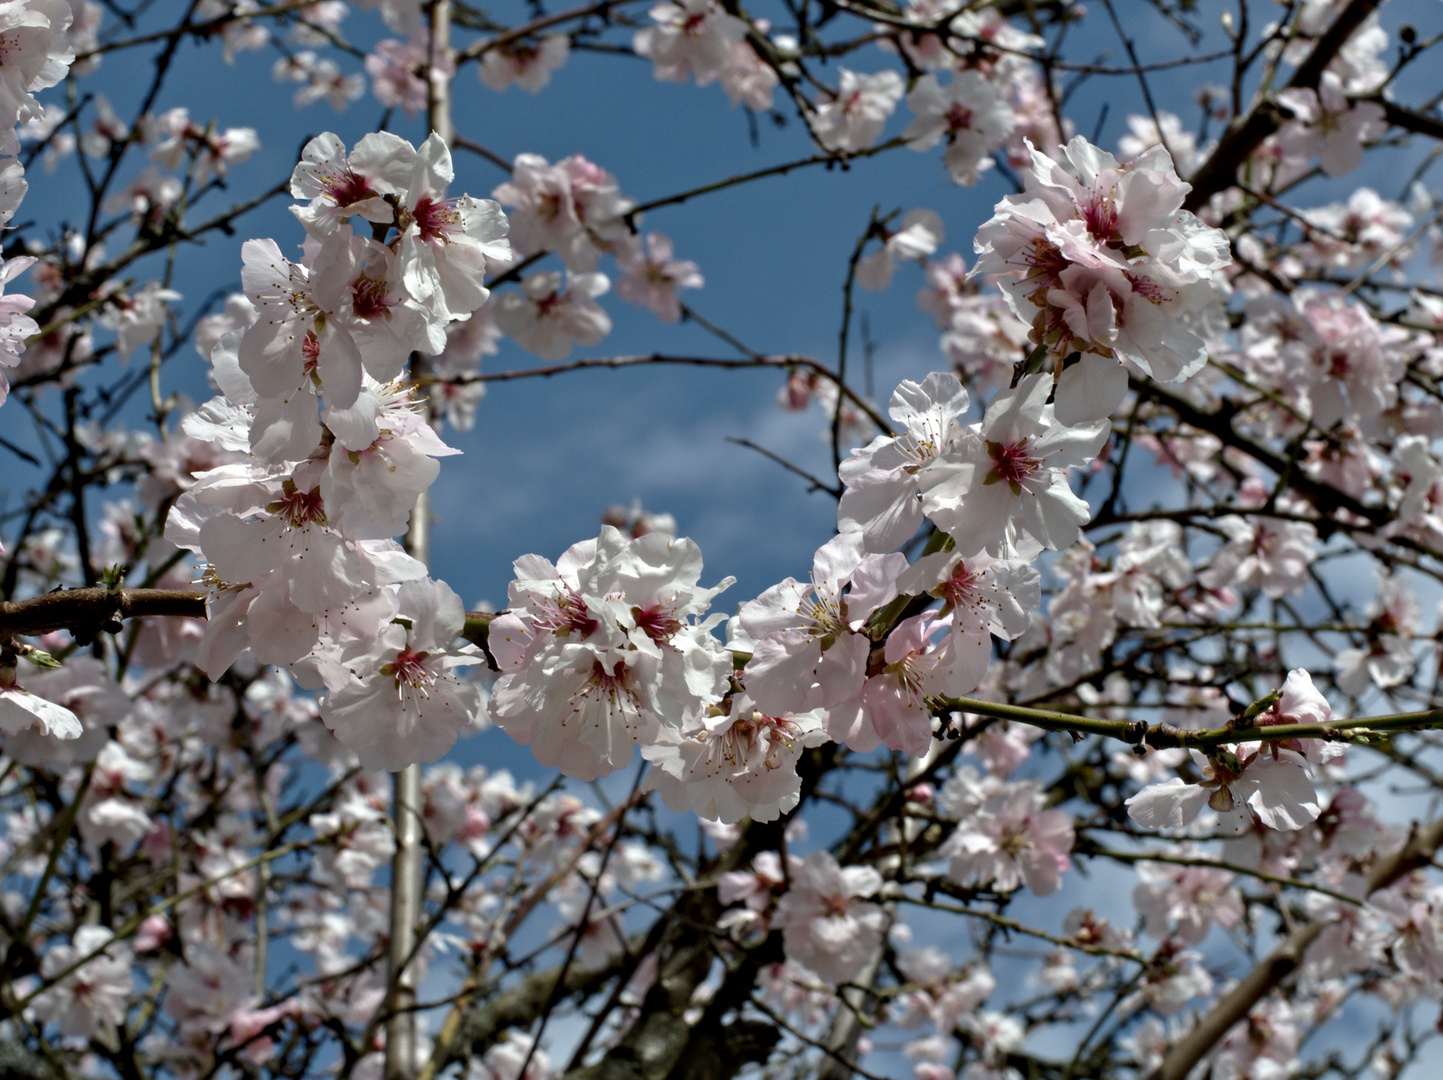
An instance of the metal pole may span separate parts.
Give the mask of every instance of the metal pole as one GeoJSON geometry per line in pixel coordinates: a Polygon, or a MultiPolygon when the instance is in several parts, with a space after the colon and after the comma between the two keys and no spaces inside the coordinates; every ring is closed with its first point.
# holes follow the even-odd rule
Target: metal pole
{"type": "MultiPolygon", "coordinates": [[[[420,913],[422,832],[420,766],[413,764],[394,775],[393,812],[396,848],[392,865],[388,984],[393,985],[392,1014],[387,1023],[384,1077],[388,1080],[413,1080],[416,1074],[416,995],[415,971],[406,963],[416,945],[415,929],[420,913]]],[[[432,0],[430,7],[431,24],[430,61],[428,65],[428,119],[430,127],[450,144],[454,137],[450,105],[450,80],[445,62],[450,49],[450,0],[432,0]]],[[[406,539],[407,552],[422,562],[429,562],[430,534],[429,492],[421,492],[412,513],[406,539]]],[[[417,375],[425,364],[419,356],[413,358],[412,372],[417,375]]]]}

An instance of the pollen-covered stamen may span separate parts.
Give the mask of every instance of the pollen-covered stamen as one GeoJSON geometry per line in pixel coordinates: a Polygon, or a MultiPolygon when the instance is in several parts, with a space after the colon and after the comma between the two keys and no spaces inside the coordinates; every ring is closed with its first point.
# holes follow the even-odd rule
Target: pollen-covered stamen
{"type": "Polygon", "coordinates": [[[281,498],[267,505],[266,511],[271,514],[283,518],[291,528],[301,528],[312,524],[322,526],[328,523],[318,487],[305,492],[299,490],[291,479],[287,479],[283,485],[281,498]]]}
{"type": "Polygon", "coordinates": [[[920,437],[910,432],[904,432],[895,439],[895,448],[911,460],[903,467],[910,475],[914,475],[925,465],[939,455],[944,441],[941,435],[930,430],[930,423],[926,436],[920,437]]]}
{"type": "Polygon", "coordinates": [[[661,604],[646,609],[632,608],[637,627],[653,641],[659,644],[669,641],[682,627],[682,622],[670,611],[661,604]]]}
{"type": "Polygon", "coordinates": [[[369,321],[385,318],[395,300],[388,296],[388,284],[384,278],[362,274],[353,280],[351,289],[353,311],[357,317],[369,321]]]}
{"type": "Polygon", "coordinates": [[[1135,294],[1156,305],[1173,302],[1177,296],[1176,290],[1159,284],[1144,276],[1128,274],[1126,276],[1135,294]]]}
{"type": "Polygon", "coordinates": [[[454,231],[461,222],[461,215],[455,204],[455,200],[435,200],[427,197],[420,200],[412,212],[412,216],[419,230],[422,239],[427,241],[447,239],[447,234],[454,231]]]}
{"type": "Polygon", "coordinates": [[[573,707],[582,712],[581,699],[591,698],[603,701],[614,722],[631,731],[640,712],[640,698],[632,671],[623,663],[615,664],[615,672],[609,671],[599,659],[593,661],[592,671],[587,683],[572,697],[573,707]]]}
{"type": "Polygon", "coordinates": [[[324,192],[338,207],[343,208],[370,198],[378,197],[378,193],[370,187],[368,181],[350,169],[346,168],[322,174],[321,178],[324,186],[324,192]]]}
{"type": "Polygon", "coordinates": [[[213,564],[207,562],[201,569],[201,577],[195,581],[210,591],[221,592],[247,587],[248,583],[239,584],[227,582],[221,577],[213,564]]]}
{"type": "Polygon", "coordinates": [[[926,696],[924,691],[925,673],[916,662],[917,653],[908,653],[896,662],[885,666],[884,673],[895,680],[904,693],[914,701],[922,701],[926,696]]]}
{"type": "Polygon", "coordinates": [[[970,569],[964,561],[959,561],[949,577],[940,584],[934,592],[946,601],[947,605],[953,609],[974,608],[982,607],[987,598],[983,592],[995,591],[995,587],[990,588],[984,584],[984,574],[980,571],[970,569]]]}
{"type": "Polygon", "coordinates": [[[1039,237],[1033,239],[1031,246],[1019,253],[1021,263],[1026,268],[1025,279],[1042,291],[1044,299],[1046,289],[1060,286],[1062,272],[1072,265],[1060,249],[1045,239],[1039,237]]]}
{"type": "Polygon", "coordinates": [[[798,603],[798,614],[810,631],[813,639],[831,637],[844,633],[848,628],[842,614],[842,601],[839,594],[813,586],[813,590],[798,603]]]}
{"type": "Polygon", "coordinates": [[[417,697],[428,700],[431,688],[438,681],[439,675],[427,665],[428,652],[414,652],[408,645],[393,661],[381,667],[381,675],[394,679],[399,700],[404,701],[417,697]]]}
{"type": "Polygon", "coordinates": [[[984,479],[984,484],[1007,483],[1015,494],[1020,494],[1022,485],[1041,468],[1042,461],[1032,456],[1028,442],[1004,443],[989,441],[985,444],[994,466],[984,479]]]}
{"type": "Polygon", "coordinates": [[[593,616],[585,600],[573,589],[567,587],[547,605],[536,619],[537,628],[563,637],[575,633],[584,640],[599,628],[599,623],[593,616]]]}
{"type": "Polygon", "coordinates": [[[768,719],[765,715],[755,711],[749,716],[739,716],[719,739],[722,756],[732,768],[744,767],[750,759],[759,741],[761,727],[768,719]]]}

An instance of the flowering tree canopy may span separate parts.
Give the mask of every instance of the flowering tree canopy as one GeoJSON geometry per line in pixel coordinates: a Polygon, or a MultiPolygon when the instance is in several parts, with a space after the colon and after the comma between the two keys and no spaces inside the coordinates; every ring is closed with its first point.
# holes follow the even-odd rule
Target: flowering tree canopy
{"type": "MultiPolygon", "coordinates": [[[[500,1080],[907,1076],[920,1080],[1258,1080],[1436,1075],[1443,990],[1443,283],[1439,9],[1423,0],[1235,0],[1224,10],[1168,0],[799,0],[750,11],[732,0],[614,1],[507,12],[452,0],[0,0],[0,454],[7,462],[0,535],[0,1075],[32,1080],[308,1077],[500,1080]],[[642,436],[565,387],[595,367],[634,387],[679,369],[720,382],[767,379],[766,399],[716,414],[760,416],[776,440],[730,439],[772,471],[756,495],[699,482],[689,512],[583,505],[577,534],[521,458],[594,478],[604,468],[574,448],[642,436]],[[738,110],[749,140],[711,154],[716,176],[659,191],[613,131],[558,154],[552,145],[581,98],[625,125],[630,84],[668,108],[738,110]],[[508,577],[456,551],[509,501],[508,577]],[[218,90],[224,79],[263,80],[267,65],[301,112],[286,117],[218,90]],[[719,537],[720,521],[783,552],[764,580],[719,537]],[[817,281],[841,292],[836,344],[810,334],[817,281]],[[754,226],[788,184],[798,251],[754,226]],[[859,192],[871,215],[841,222],[821,200],[822,181],[859,192]],[[748,292],[784,259],[806,260],[806,281],[748,292]],[[698,236],[725,232],[745,257],[707,265],[698,236]],[[493,150],[486,116],[513,113],[516,145],[493,150]],[[903,347],[872,339],[871,312],[885,312],[903,347]]],[[[716,421],[670,400],[686,447],[717,456],[716,421]]],[[[677,112],[652,149],[711,123],[677,112]]]]}

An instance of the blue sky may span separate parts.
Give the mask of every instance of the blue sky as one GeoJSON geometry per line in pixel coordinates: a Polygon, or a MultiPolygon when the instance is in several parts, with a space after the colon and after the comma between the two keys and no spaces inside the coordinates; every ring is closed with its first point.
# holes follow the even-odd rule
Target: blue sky
{"type": "MultiPolygon", "coordinates": [[[[504,603],[512,559],[531,551],[553,558],[573,542],[595,535],[603,508],[638,498],[651,510],[671,512],[706,554],[708,582],[733,574],[738,583],[717,602],[728,611],[782,577],[804,575],[835,523],[832,499],[727,437],[748,438],[823,476],[831,462],[821,413],[788,414],[774,405],[782,373],[647,367],[491,385],[473,431],[445,433],[465,456],[446,459],[434,490],[433,570],[469,603],[504,603]]],[[[873,210],[934,208],[947,224],[947,249],[971,255],[971,236],[1011,184],[997,169],[970,190],[952,184],[937,153],[902,149],[840,169],[812,167],[651,212],[643,226],[670,234],[679,257],[697,261],[708,283],[684,298],[699,312],[760,352],[805,354],[835,364],[847,257],[873,210]]],[[[576,53],[538,97],[515,88],[500,95],[480,85],[473,64],[453,84],[457,132],[508,159],[525,150],[554,160],[578,152],[614,172],[625,195],[644,202],[728,176],[807,156],[814,151],[795,120],[781,129],[760,117],[753,146],[746,117],[718,88],[655,81],[647,61],[609,53],[576,53]]],[[[340,115],[323,104],[295,111],[290,86],[270,79],[275,52],[243,53],[226,66],[214,47],[185,42],[154,112],[185,104],[198,122],[257,127],[263,147],[232,171],[228,192],[210,195],[208,212],[262,190],[289,171],[307,137],[332,129],[349,144],[377,126],[383,110],[368,96],[340,115]]],[[[946,366],[931,319],[913,304],[921,271],[906,266],[885,294],[857,293],[875,343],[875,393],[883,405],[896,381],[946,366]]],[[[183,318],[216,290],[238,289],[241,242],[270,236],[289,252],[304,235],[279,199],[242,219],[234,236],[211,235],[204,247],[181,248],[175,280],[183,318]]],[[[575,355],[606,356],[657,351],[719,357],[735,354],[694,324],[668,325],[611,295],[602,299],[616,327],[602,344],[575,355]]],[[[1130,113],[1145,109],[1131,77],[1090,77],[1074,88],[1067,110],[1081,130],[1114,148],[1130,113]]],[[[22,214],[49,236],[85,202],[72,160],[49,177],[36,165],[22,214]]],[[[127,118],[148,81],[155,45],[108,56],[81,89],[104,93],[127,118]]],[[[1188,51],[1183,37],[1139,1],[1120,4],[1141,55],[1151,60],[1188,51]]],[[[1224,77],[1220,66],[1162,72],[1151,81],[1158,106],[1196,121],[1195,87],[1224,77]]],[[[1118,64],[1126,58],[1100,7],[1070,37],[1073,59],[1118,64]]],[[[1331,191],[1318,184],[1317,203],[1338,197],[1358,182],[1395,196],[1400,155],[1384,152],[1331,191]]],[[[507,174],[478,156],[458,151],[456,190],[486,196],[507,174]]],[[[167,389],[207,397],[204,361],[187,349],[166,370],[167,389]]],[[[344,26],[349,38],[364,45],[385,33],[376,16],[356,11],[344,26]]],[[[505,341],[486,370],[532,367],[538,360],[505,341]]],[[[1425,33],[1434,7],[1405,2],[1384,9],[1391,25],[1415,12],[1425,33]]],[[[847,59],[848,66],[871,72],[895,62],[873,47],[847,59]]],[[[397,114],[391,128],[419,143],[423,125],[397,114]]],[[[524,22],[528,9],[510,2],[493,13],[524,22]]],[[[20,438],[21,415],[7,410],[6,437],[20,438]]],[[[851,370],[861,369],[860,326],[854,325],[851,370]]],[[[1210,19],[1202,51],[1218,48],[1222,37],[1210,19]]],[[[154,259],[135,273],[141,282],[160,271],[154,259]]],[[[908,120],[903,107],[886,131],[896,135],[908,120]]],[[[129,420],[143,425],[143,403],[136,401],[129,420]]],[[[145,165],[137,159],[120,176],[123,183],[145,165]]]]}
{"type": "MultiPolygon", "coordinates": [[[[739,582],[717,602],[727,612],[783,576],[803,576],[835,525],[834,503],[776,465],[726,439],[747,438],[823,475],[831,461],[820,413],[787,414],[774,405],[782,374],[642,367],[491,386],[473,431],[445,433],[465,456],[445,460],[436,486],[433,570],[467,601],[503,604],[513,558],[532,551],[549,557],[596,533],[603,508],[638,498],[651,510],[674,513],[681,533],[697,539],[707,559],[706,584],[732,574],[739,582]]],[[[708,283],[686,301],[752,347],[767,353],[801,353],[834,364],[847,256],[873,210],[929,208],[942,214],[949,234],[944,249],[971,255],[971,236],[1011,185],[995,170],[971,190],[952,184],[936,151],[920,155],[903,149],[841,169],[810,168],[650,213],[643,224],[672,236],[678,256],[697,261],[708,283]]],[[[745,114],[730,107],[721,88],[657,82],[647,62],[617,54],[576,54],[541,95],[490,92],[465,68],[454,86],[458,132],[509,159],[524,150],[556,159],[578,152],[614,172],[625,195],[644,202],[727,176],[807,156],[813,150],[796,122],[779,129],[760,119],[758,146],[751,145],[745,114]]],[[[272,53],[242,54],[225,66],[216,47],[186,43],[179,50],[176,77],[155,103],[155,112],[185,104],[199,122],[258,128],[263,148],[232,172],[229,192],[207,201],[211,213],[230,198],[244,199],[288,174],[306,138],[329,129],[350,143],[376,127],[383,110],[369,96],[339,115],[323,104],[298,112],[290,105],[292,87],[271,81],[272,53]]],[[[947,366],[930,318],[913,305],[921,274],[906,267],[886,294],[858,294],[876,341],[875,386],[882,404],[897,381],[947,366]]],[[[240,245],[249,237],[272,237],[288,252],[301,242],[302,230],[278,200],[243,219],[234,237],[211,236],[203,248],[181,249],[176,280],[183,319],[216,290],[239,289],[240,245]]],[[[605,356],[657,351],[727,357],[729,349],[695,325],[669,326],[610,295],[603,299],[616,328],[601,345],[576,355],[605,356]]],[[[1098,77],[1080,84],[1067,110],[1081,130],[1113,149],[1130,113],[1144,111],[1135,79],[1098,77]]],[[[19,220],[34,220],[47,238],[84,203],[73,160],[48,177],[37,164],[19,220]]],[[[147,82],[155,46],[109,56],[81,90],[105,93],[126,117],[147,82]]],[[[1392,198],[1417,149],[1373,155],[1362,172],[1333,185],[1316,184],[1303,203],[1324,203],[1366,183],[1392,198]]],[[[1139,0],[1118,0],[1141,55],[1150,60],[1182,54],[1188,43],[1139,0]]],[[[1226,73],[1214,66],[1164,73],[1151,81],[1159,106],[1196,121],[1195,86],[1226,73]]],[[[461,744],[454,758],[540,776],[528,752],[495,731],[461,744]]],[[[1118,64],[1125,57],[1099,4],[1073,38],[1072,57],[1118,64]]],[[[507,174],[481,158],[458,152],[456,190],[486,196],[507,174]]],[[[188,349],[166,370],[167,388],[206,398],[205,363],[188,349]]],[[[1384,20],[1392,27],[1414,17],[1425,37],[1440,21],[1436,0],[1387,4],[1384,20]]],[[[1105,907],[1117,882],[1101,872],[1084,887],[1078,874],[1068,880],[1079,901],[1105,907]]],[[[505,342],[486,370],[532,367],[538,360],[505,342]]],[[[353,41],[371,43],[380,22],[358,12],[345,25],[353,41]]],[[[0,421],[4,436],[26,442],[24,414],[12,403],[0,421]]],[[[894,61],[873,49],[848,60],[848,66],[873,72],[894,61]]],[[[33,478],[8,470],[0,484],[11,505],[33,478]]],[[[1399,87],[1399,98],[1412,101],[1429,79],[1416,73],[1399,87]]],[[[525,4],[497,3],[493,15],[526,20],[525,4]]],[[[393,129],[419,143],[422,125],[398,117],[393,129]]],[[[1209,13],[1205,51],[1221,44],[1214,15],[1209,13]]],[[[887,127],[891,136],[906,126],[905,108],[887,127]]],[[[137,272],[140,282],[159,272],[155,260],[137,272]]],[[[136,402],[129,421],[143,425],[143,406],[136,402]]],[[[121,176],[122,183],[144,167],[138,159],[121,176]]],[[[854,335],[853,370],[860,369],[859,337],[854,335]]],[[[634,773],[622,770],[615,785],[628,786],[634,773]]]]}

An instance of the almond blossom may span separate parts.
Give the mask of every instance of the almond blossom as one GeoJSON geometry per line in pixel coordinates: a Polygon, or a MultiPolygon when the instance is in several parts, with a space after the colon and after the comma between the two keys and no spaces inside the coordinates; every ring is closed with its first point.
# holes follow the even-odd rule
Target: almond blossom
{"type": "Polygon", "coordinates": [[[999,892],[1012,892],[1024,884],[1040,897],[1060,888],[1062,874],[1071,867],[1070,853],[1075,839],[1071,816],[1060,810],[1044,809],[1047,800],[1036,784],[1024,781],[1012,784],[983,801],[975,814],[965,818],[938,853],[949,859],[948,876],[960,884],[990,885],[999,892]]]}
{"type": "Polygon", "coordinates": [[[1370,606],[1372,617],[1367,648],[1345,648],[1334,656],[1338,687],[1345,693],[1358,697],[1370,684],[1384,689],[1403,683],[1418,664],[1411,635],[1418,629],[1419,612],[1417,600],[1398,577],[1380,575],[1377,598],[1370,606]]]}
{"type": "Polygon", "coordinates": [[[16,679],[16,657],[7,648],[0,660],[0,729],[11,736],[38,725],[42,733],[64,739],[78,739],[84,731],[79,720],[71,710],[30,692],[23,688],[16,679]]]}
{"type": "Polygon", "coordinates": [[[41,961],[40,974],[47,979],[56,977],[78,961],[85,961],[37,997],[31,1007],[36,1018],[43,1022],[55,1021],[62,1035],[74,1038],[89,1039],[98,1024],[121,1025],[127,1013],[133,984],[131,951],[125,944],[115,940],[115,932],[104,926],[86,925],[76,928],[69,945],[57,945],[48,950],[41,961]]]}
{"type": "Polygon", "coordinates": [[[881,225],[883,244],[879,250],[859,260],[856,269],[856,283],[863,288],[872,291],[884,289],[890,284],[896,260],[923,262],[938,249],[944,238],[944,231],[941,219],[933,210],[920,209],[909,212],[904,218],[899,229],[894,232],[881,225]]]}
{"type": "Polygon", "coordinates": [[[527,40],[510,41],[499,47],[486,49],[478,69],[478,76],[483,85],[497,91],[504,91],[515,83],[535,95],[547,86],[552,75],[566,64],[570,49],[569,38],[562,34],[547,34],[537,41],[527,40]]]}
{"type": "Polygon", "coordinates": [[[895,71],[885,70],[873,75],[859,74],[841,66],[837,91],[826,94],[817,104],[811,127],[817,140],[825,149],[844,152],[864,149],[874,144],[903,94],[903,82],[895,71]]]}
{"type": "Polygon", "coordinates": [[[1065,427],[1056,421],[1049,398],[1050,382],[1044,375],[1026,376],[1015,388],[997,394],[989,405],[979,430],[970,430],[917,473],[925,515],[954,539],[957,551],[966,557],[984,550],[996,557],[1007,557],[1030,539],[1054,551],[1072,545],[1091,516],[1086,503],[1071,491],[1065,470],[1083,465],[1098,454],[1109,435],[1110,425],[1103,419],[1065,427]]]}
{"type": "Polygon", "coordinates": [[[838,528],[843,532],[860,532],[865,550],[887,553],[913,537],[923,520],[922,504],[916,478],[923,468],[964,436],[959,422],[971,406],[969,396],[954,374],[932,373],[921,385],[904,379],[893,393],[889,406],[889,416],[907,430],[897,436],[879,435],[864,448],[855,449],[838,470],[845,489],[838,507],[838,528]]]}
{"type": "Polygon", "coordinates": [[[662,726],[681,728],[721,699],[733,664],[709,631],[716,618],[695,622],[728,581],[710,590],[697,587],[702,561],[695,543],[654,532],[632,540],[606,525],[598,540],[572,546],[555,565],[535,555],[516,560],[509,612],[491,623],[488,644],[503,673],[492,690],[490,718],[517,741],[531,746],[538,760],[578,779],[594,779],[630,762],[634,746],[658,743],[662,726]]]}
{"type": "MultiPolygon", "coordinates": [[[[429,32],[421,26],[407,42],[388,38],[378,42],[364,61],[365,71],[371,76],[373,93],[378,101],[387,108],[399,107],[409,117],[415,117],[426,108],[426,83],[416,74],[430,63],[429,32]]],[[[450,79],[455,70],[441,70],[450,67],[450,59],[442,58],[436,73],[450,79]]]]}
{"type": "Polygon", "coordinates": [[[1309,523],[1256,516],[1251,519],[1230,515],[1217,520],[1218,527],[1228,536],[1228,542],[1214,554],[1210,563],[1199,575],[1199,582],[1209,588],[1224,586],[1260,587],[1266,595],[1275,598],[1302,591],[1308,580],[1308,569],[1315,557],[1316,529],[1309,523]]]}
{"type": "MultiPolygon", "coordinates": [[[[880,665],[869,663],[869,674],[860,696],[868,721],[883,745],[917,758],[925,755],[930,747],[933,731],[932,712],[943,699],[968,693],[976,687],[973,675],[977,668],[972,656],[965,652],[961,656],[955,635],[940,632],[950,625],[926,612],[902,621],[886,638],[880,665]]],[[[842,716],[847,703],[837,703],[832,709],[842,716]]]]}
{"type": "Polygon", "coordinates": [[[516,208],[509,214],[510,242],[519,256],[528,256],[545,251],[559,251],[569,270],[576,272],[595,272],[600,254],[631,237],[624,217],[635,203],[621,195],[616,179],[607,171],[577,154],[552,165],[536,154],[519,154],[514,161],[512,181],[498,186],[492,194],[503,205],[516,208]]]}
{"type": "MultiPolygon", "coordinates": [[[[39,333],[40,327],[27,313],[35,304],[34,298],[21,294],[12,294],[8,296],[0,295],[0,405],[3,405],[9,394],[9,384],[4,369],[16,367],[20,362],[27,338],[39,333]]],[[[5,260],[0,266],[0,294],[7,284],[34,264],[35,258],[24,256],[5,260]]]]}
{"type": "Polygon", "coordinates": [[[630,302],[645,305],[663,322],[677,322],[682,316],[681,304],[676,294],[680,288],[700,288],[705,283],[695,262],[675,259],[671,240],[661,233],[648,233],[644,245],[637,241],[624,245],[617,254],[617,261],[624,274],[617,282],[617,295],[630,302]]]}
{"type": "Polygon", "coordinates": [[[773,715],[828,708],[828,730],[832,737],[864,752],[876,747],[879,738],[860,700],[870,648],[870,639],[860,631],[870,615],[897,595],[895,580],[907,563],[902,554],[865,555],[859,533],[842,533],[817,550],[810,585],[789,578],[742,605],[738,622],[756,644],[744,671],[745,685],[760,707],[773,715]]]}
{"type": "Polygon", "coordinates": [[[883,885],[880,873],[868,866],[841,866],[825,851],[816,851],[790,868],[790,886],[778,901],[772,924],[783,929],[783,941],[789,961],[806,966],[828,982],[839,985],[857,977],[879,949],[889,919],[881,907],[864,899],[876,895],[883,885]]]}
{"type": "Polygon", "coordinates": [[[907,104],[916,117],[902,134],[912,149],[924,152],[945,139],[944,161],[955,182],[971,187],[993,164],[990,155],[1007,140],[1014,127],[1014,114],[988,80],[976,71],[963,70],[954,74],[950,83],[944,87],[933,73],[921,77],[907,95],[907,104]]]}
{"type": "Polygon", "coordinates": [[[981,683],[992,656],[992,636],[1014,641],[1029,628],[1029,614],[1038,607],[1041,597],[1041,578],[1039,572],[1022,560],[998,560],[983,552],[965,558],[956,553],[941,552],[922,556],[898,577],[898,591],[914,595],[931,594],[943,602],[935,621],[950,626],[954,686],[965,684],[966,688],[950,692],[952,696],[969,693],[981,683]]]}
{"type": "Polygon", "coordinates": [[[1254,819],[1271,829],[1297,830],[1316,819],[1321,810],[1302,755],[1290,749],[1265,754],[1258,752],[1245,756],[1222,752],[1207,757],[1195,750],[1190,752],[1204,779],[1193,785],[1178,777],[1145,788],[1127,800],[1129,817],[1144,828],[1179,828],[1191,823],[1206,806],[1218,812],[1223,829],[1235,832],[1245,831],[1254,819]]]}
{"type": "Polygon", "coordinates": [[[648,13],[654,24],[639,29],[633,36],[633,47],[637,54],[652,59],[656,78],[683,83],[689,75],[694,75],[699,85],[706,85],[715,79],[730,57],[731,47],[746,36],[748,28],[744,21],[726,12],[716,0],[678,0],[656,4],[648,13]]]}
{"type": "Polygon", "coordinates": [[[5,40],[5,62],[0,67],[0,128],[11,128],[21,119],[31,120],[43,117],[43,110],[33,95],[35,91],[54,86],[62,80],[74,59],[74,51],[67,35],[72,19],[72,8],[65,0],[7,0],[0,4],[0,34],[5,40]]]}
{"type": "Polygon", "coordinates": [[[796,771],[796,761],[805,748],[827,742],[821,710],[778,716],[765,715],[745,693],[728,698],[726,713],[699,717],[680,728],[662,727],[657,743],[642,747],[642,755],[654,765],[650,780],[671,810],[691,810],[706,818],[730,824],[748,817],[755,821],[771,821],[798,805],[801,780],[796,771]]]}
{"type": "Polygon", "coordinates": [[[1157,146],[1126,165],[1078,136],[1064,147],[1070,170],[1029,148],[1033,166],[1024,175],[1026,192],[1005,198],[977,235],[974,274],[995,274],[1015,314],[1033,327],[1032,340],[1060,361],[1074,351],[1082,356],[1058,390],[1058,413],[1065,423],[1107,416],[1120,400],[1127,384],[1117,361],[1130,361],[1147,374],[1166,382],[1183,380],[1199,370],[1207,358],[1203,339],[1188,327],[1215,305],[1225,287],[1220,274],[1231,258],[1227,237],[1180,208],[1190,186],[1178,179],[1166,151],[1157,146]]]}
{"type": "Polygon", "coordinates": [[[523,280],[520,292],[510,291],[499,294],[495,310],[495,324],[526,350],[546,360],[562,360],[570,354],[575,344],[594,345],[601,341],[612,329],[610,316],[593,300],[610,289],[610,280],[602,273],[571,274],[563,280],[562,272],[548,271],[529,275],[523,280]]]}
{"type": "Polygon", "coordinates": [[[464,318],[483,305],[490,293],[484,283],[488,270],[511,263],[507,218],[497,202],[464,196],[445,198],[445,189],[454,179],[451,153],[445,142],[433,132],[416,153],[408,185],[401,199],[399,255],[399,270],[407,295],[434,312],[438,320],[464,318]]]}
{"type": "Polygon", "coordinates": [[[1306,157],[1316,156],[1324,172],[1329,176],[1342,176],[1358,167],[1362,161],[1364,143],[1380,136],[1386,129],[1384,108],[1376,102],[1363,101],[1351,102],[1346,96],[1342,81],[1335,72],[1324,71],[1315,90],[1302,87],[1284,89],[1277,94],[1277,100],[1295,115],[1279,132],[1279,139],[1294,152],[1306,157]]]}
{"type": "Polygon", "coordinates": [[[351,681],[327,693],[320,701],[320,717],[359,758],[363,767],[396,770],[413,761],[434,761],[451,748],[460,730],[474,723],[481,706],[478,688],[458,675],[457,669],[482,662],[482,653],[473,645],[452,646],[464,626],[465,616],[461,601],[448,586],[429,580],[403,582],[396,595],[396,618],[374,638],[353,644],[342,651],[339,662],[351,673],[351,681]]]}
{"type": "MultiPolygon", "coordinates": [[[[1242,920],[1245,910],[1232,873],[1219,868],[1142,862],[1138,866],[1138,883],[1133,894],[1134,904],[1145,921],[1146,933],[1159,940],[1171,937],[1187,945],[1201,944],[1213,924],[1229,930],[1242,920]]],[[[1201,857],[1201,853],[1190,847],[1179,852],[1183,856],[1201,857]]]]}
{"type": "Polygon", "coordinates": [[[291,176],[290,192],[294,198],[310,200],[305,207],[292,207],[292,211],[311,234],[321,239],[332,234],[349,216],[358,215],[373,223],[389,225],[396,211],[385,201],[385,195],[399,196],[407,189],[417,153],[410,143],[388,132],[370,133],[358,141],[348,155],[339,137],[327,132],[308,141],[291,176]]]}

